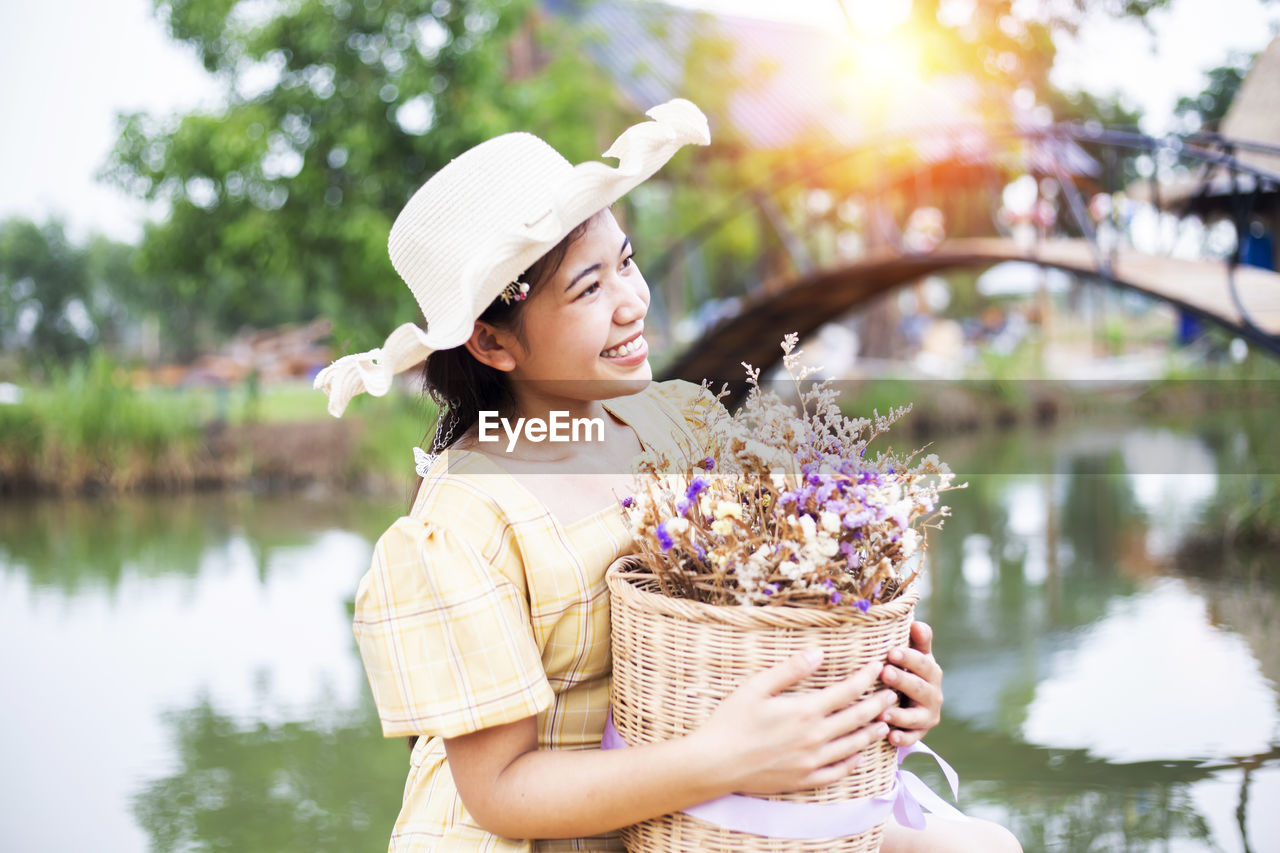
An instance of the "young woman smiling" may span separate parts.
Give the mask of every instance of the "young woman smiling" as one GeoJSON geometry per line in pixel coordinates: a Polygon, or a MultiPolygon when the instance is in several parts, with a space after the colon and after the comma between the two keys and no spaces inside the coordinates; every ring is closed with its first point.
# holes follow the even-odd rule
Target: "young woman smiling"
{"type": "MultiPolygon", "coordinates": [[[[342,358],[316,378],[337,415],[356,392],[385,393],[394,374],[424,360],[425,384],[443,408],[412,509],[380,538],[357,594],[355,631],[385,735],[415,738],[401,812],[392,834],[389,850],[617,850],[617,828],[731,793],[765,794],[805,789],[835,780],[857,765],[860,751],[880,738],[908,746],[938,722],[941,706],[941,671],[932,657],[928,627],[913,625],[912,645],[818,693],[783,693],[818,667],[820,648],[754,676],[726,699],[701,729],[677,740],[623,750],[599,749],[609,701],[609,604],[603,573],[633,548],[617,503],[632,488],[631,461],[645,448],[687,453],[698,446],[696,412],[715,403],[689,382],[653,383],[643,328],[650,294],[628,238],[607,207],[654,172],[683,144],[709,142],[704,116],[688,101],[672,101],[648,112],[654,120],[627,130],[604,155],[620,160],[616,169],[594,162],[573,167],[537,137],[511,133],[480,144],[434,175],[410,201],[391,230],[390,255],[427,319],[427,330],[402,325],[380,350],[342,358]],[[605,426],[599,442],[544,442],[521,437],[509,448],[477,440],[481,411],[513,418],[601,418],[605,426]],[[913,701],[901,709],[892,689],[861,698],[879,677],[913,701]]],[[[945,822],[921,832],[893,827],[883,849],[1019,849],[1007,832],[981,821],[945,822]]]]}

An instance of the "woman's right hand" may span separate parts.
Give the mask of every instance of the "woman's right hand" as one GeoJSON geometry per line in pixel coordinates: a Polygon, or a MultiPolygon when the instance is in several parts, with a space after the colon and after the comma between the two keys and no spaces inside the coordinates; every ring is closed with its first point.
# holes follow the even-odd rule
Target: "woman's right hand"
{"type": "Polygon", "coordinates": [[[842,681],[815,692],[785,694],[781,691],[811,675],[821,665],[821,649],[814,648],[748,678],[718,706],[703,726],[691,735],[708,758],[708,768],[724,779],[726,791],[753,794],[776,794],[822,786],[837,781],[858,766],[862,749],[886,737],[890,728],[877,717],[898,701],[894,690],[880,690],[859,702],[858,697],[873,686],[884,664],[877,660],[842,681]]]}

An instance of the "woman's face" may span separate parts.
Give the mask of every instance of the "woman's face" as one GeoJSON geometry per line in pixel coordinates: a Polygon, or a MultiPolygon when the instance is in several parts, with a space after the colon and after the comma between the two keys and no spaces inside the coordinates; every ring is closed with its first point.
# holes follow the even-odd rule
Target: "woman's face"
{"type": "Polygon", "coordinates": [[[647,348],[642,332],[651,294],[633,259],[630,242],[609,210],[595,216],[585,233],[569,247],[557,272],[531,294],[521,314],[521,335],[509,344],[516,364],[509,374],[519,394],[522,382],[539,394],[582,401],[607,399],[643,390],[652,377],[647,348]]]}

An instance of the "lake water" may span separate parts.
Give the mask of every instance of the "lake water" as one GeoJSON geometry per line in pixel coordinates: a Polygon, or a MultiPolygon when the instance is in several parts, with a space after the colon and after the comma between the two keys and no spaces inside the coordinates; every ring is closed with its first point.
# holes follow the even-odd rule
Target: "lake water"
{"type": "MultiPolygon", "coordinates": [[[[1211,428],[1084,424],[1048,433],[1022,432],[940,440],[934,447],[971,485],[948,495],[955,514],[932,542],[921,615],[935,627],[937,656],[946,669],[944,722],[928,740],[960,772],[963,809],[1010,825],[1029,851],[1280,851],[1280,569],[1273,553],[1197,544],[1196,533],[1278,494],[1270,426],[1216,424],[1211,428]]],[[[382,851],[399,804],[408,758],[403,740],[382,740],[350,629],[350,603],[378,532],[403,510],[404,502],[225,495],[151,499],[0,504],[0,745],[0,849],[7,851],[382,851]]],[[[922,758],[914,769],[942,789],[922,758]]]]}

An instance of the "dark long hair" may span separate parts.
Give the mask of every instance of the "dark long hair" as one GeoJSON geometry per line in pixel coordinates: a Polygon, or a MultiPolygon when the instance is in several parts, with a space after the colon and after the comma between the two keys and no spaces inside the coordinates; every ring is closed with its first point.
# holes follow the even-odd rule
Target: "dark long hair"
{"type": "MultiPolygon", "coordinates": [[[[446,350],[434,351],[425,361],[422,372],[424,393],[437,403],[436,421],[422,444],[436,452],[454,444],[478,421],[480,410],[496,410],[504,417],[515,416],[515,398],[506,373],[479,362],[463,345],[446,350]]],[[[578,225],[551,249],[519,276],[519,280],[529,283],[530,296],[557,273],[568,250],[608,208],[604,208],[578,225]]],[[[524,301],[508,303],[496,298],[480,316],[480,320],[511,331],[523,342],[521,320],[524,301]]],[[[410,751],[415,747],[418,736],[413,734],[407,738],[410,751]]],[[[413,491],[415,498],[421,483],[420,477],[413,491]]]]}

